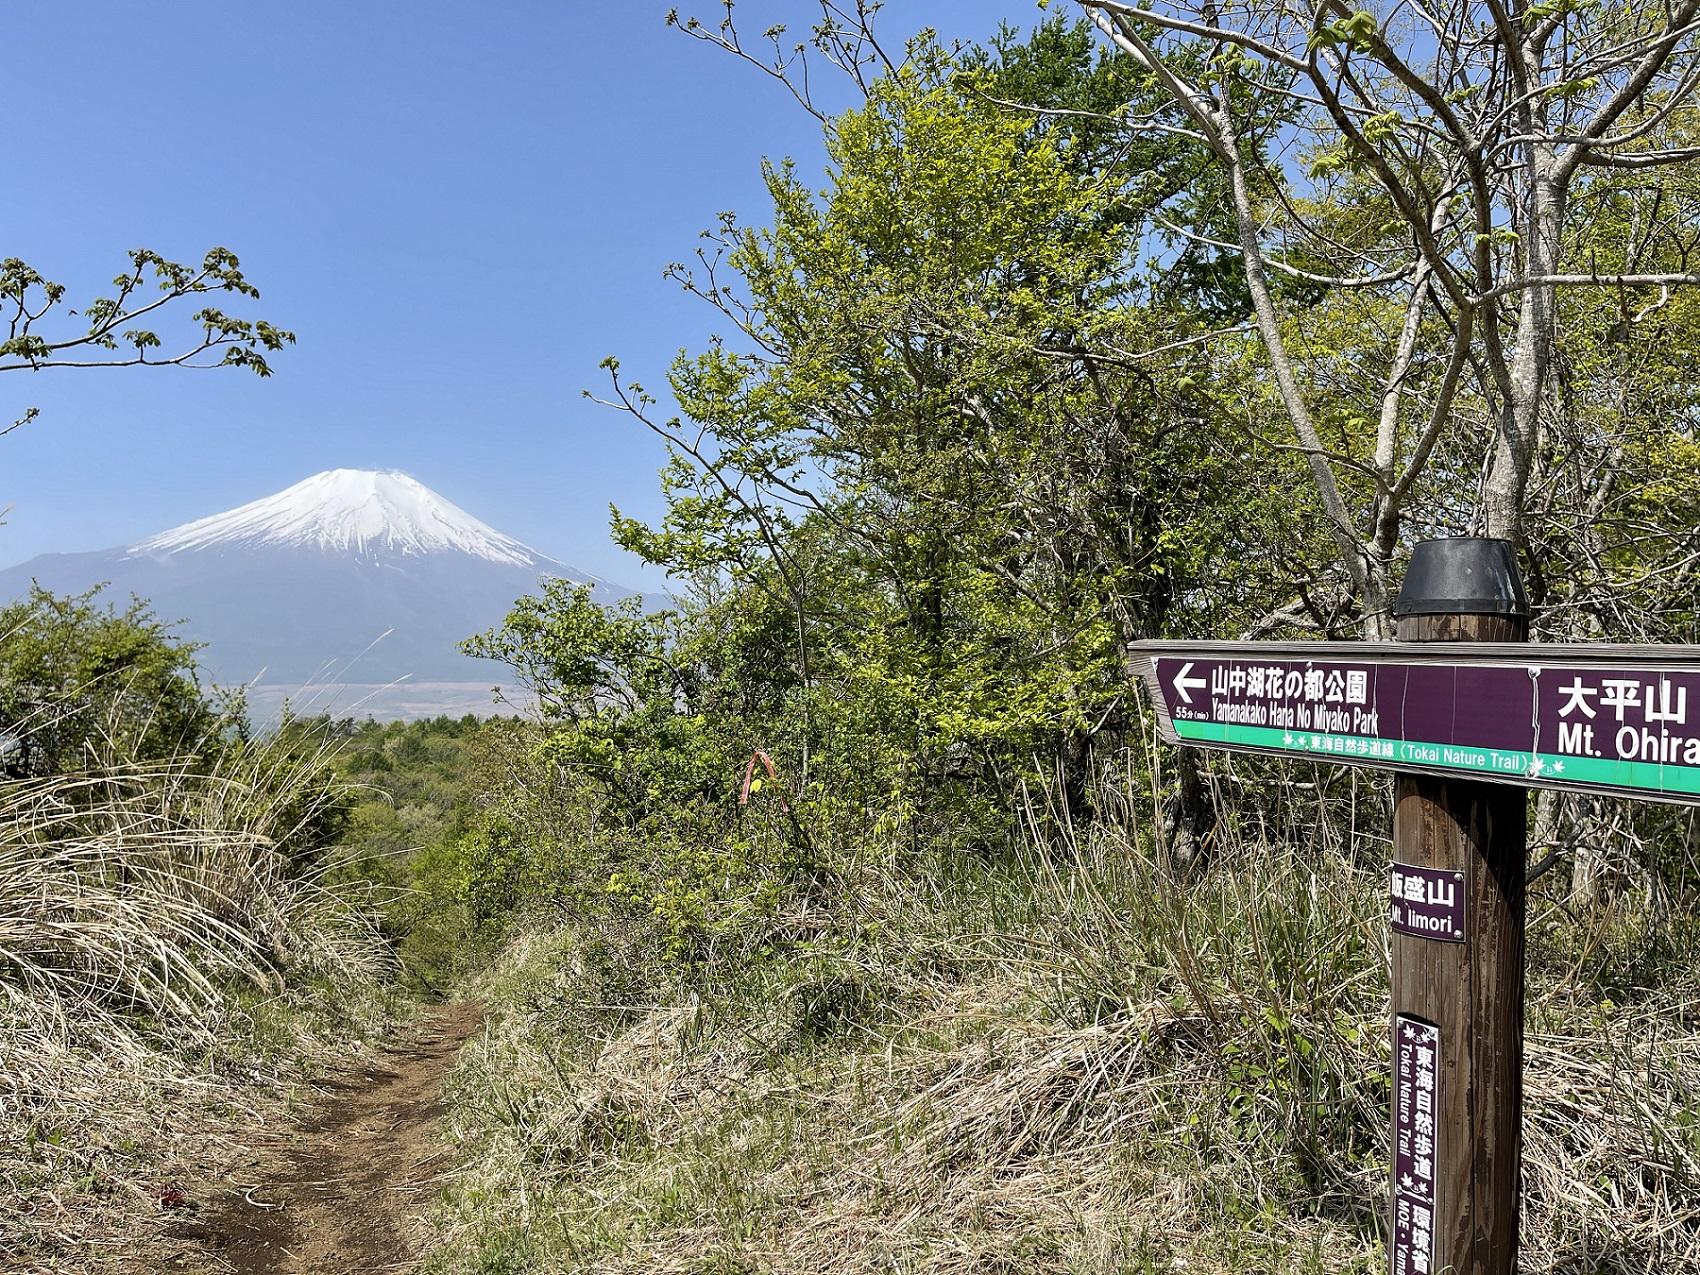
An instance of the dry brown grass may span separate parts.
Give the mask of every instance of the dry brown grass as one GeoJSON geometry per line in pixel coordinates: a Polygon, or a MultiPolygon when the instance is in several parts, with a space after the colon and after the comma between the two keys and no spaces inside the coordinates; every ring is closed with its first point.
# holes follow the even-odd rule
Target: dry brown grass
{"type": "Polygon", "coordinates": [[[136,766],[117,760],[90,773],[0,784],[0,1177],[13,1203],[0,1217],[0,1250],[20,1266],[65,1259],[89,1270],[131,1246],[122,1219],[156,1215],[173,1202],[169,1163],[187,1148],[204,1160],[205,1139],[244,1113],[258,1119],[263,1094],[310,1044],[313,1018],[372,1015],[389,957],[365,911],[329,891],[285,851],[298,822],[314,816],[307,761],[278,747],[233,750],[211,774],[185,764],[136,766]]]}
{"type": "MultiPolygon", "coordinates": [[[[525,934],[484,987],[496,1013],[457,1081],[454,1123],[470,1157],[442,1222],[441,1271],[766,1272],[827,1275],[1189,1271],[1373,1272],[1382,1269],[1388,1014],[1382,852],[1350,819],[1218,844],[1216,865],[1192,880],[1172,877],[1136,839],[1101,829],[1012,865],[957,860],[925,870],[869,867],[844,884],[840,929],[814,927],[786,961],[729,960],[686,983],[656,972],[641,994],[629,990],[644,957],[630,937],[582,927],[525,934]],[[823,1019],[823,1002],[852,1009],[823,1019]]],[[[1700,1032],[1692,942],[1700,927],[1672,930],[1683,908],[1653,918],[1630,903],[1607,916],[1574,918],[1550,888],[1533,909],[1523,1271],[1555,1275],[1700,1270],[1700,1032]]]]}

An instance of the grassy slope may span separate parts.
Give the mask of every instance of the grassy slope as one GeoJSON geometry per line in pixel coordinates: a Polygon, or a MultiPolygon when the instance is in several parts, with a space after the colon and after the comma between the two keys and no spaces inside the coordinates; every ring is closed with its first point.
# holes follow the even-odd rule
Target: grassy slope
{"type": "MultiPolygon", "coordinates": [[[[495,1026],[463,1064],[455,1090],[453,1124],[471,1159],[443,1213],[440,1272],[598,1271],[735,1272],[1381,1271],[1380,1213],[1384,1189],[1387,1032],[1383,849],[1371,842],[1358,858],[1326,828],[1287,850],[1253,845],[1226,849],[1203,880],[1175,883],[1125,841],[1000,868],[964,859],[903,872],[866,869],[816,910],[791,917],[766,959],[730,952],[687,980],[657,969],[637,934],[569,928],[529,930],[487,980],[495,1026]]],[[[1532,910],[1524,1270],[1561,1272],[1700,1269],[1700,989],[1694,913],[1678,908],[1655,931],[1630,903],[1580,923],[1546,896],[1532,910]]]]}
{"type": "Polygon", "coordinates": [[[278,1092],[328,1052],[378,1032],[395,1007],[386,989],[391,962],[367,912],[292,860],[285,847],[321,793],[312,760],[265,748],[237,751],[209,774],[186,763],[116,764],[93,773],[0,784],[0,1184],[15,1205],[0,1214],[0,1249],[8,1269],[136,1269],[139,1254],[189,1206],[204,1203],[223,1151],[235,1147],[235,1134],[278,1106],[278,1092]]]}

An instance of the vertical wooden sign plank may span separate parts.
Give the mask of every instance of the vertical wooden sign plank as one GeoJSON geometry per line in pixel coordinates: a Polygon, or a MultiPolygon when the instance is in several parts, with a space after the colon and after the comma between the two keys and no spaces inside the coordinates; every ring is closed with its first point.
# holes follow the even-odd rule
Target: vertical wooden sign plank
{"type": "Polygon", "coordinates": [[[1400,1014],[1394,1019],[1393,1054],[1392,1224],[1391,1229],[1392,1275],[1427,1275],[1433,1268],[1437,1182],[1442,1136],[1436,1104],[1441,1048],[1439,1027],[1400,1014]]]}
{"type": "MultiPolygon", "coordinates": [[[[1523,790],[1476,781],[1403,774],[1396,781],[1393,885],[1405,898],[1390,899],[1392,958],[1394,1089],[1390,1246],[1392,1275],[1512,1275],[1518,1246],[1524,983],[1526,796],[1523,790]],[[1420,1100],[1433,1107],[1433,1127],[1428,1139],[1433,1179],[1419,1175],[1420,1100]],[[1410,922],[1417,916],[1449,918],[1447,928],[1410,922]],[[1423,1066],[1432,1048],[1432,1074],[1423,1066]]],[[[1398,604],[1397,636],[1404,641],[1524,641],[1527,636],[1527,610],[1510,545],[1502,541],[1460,540],[1420,544],[1398,604]]]]}

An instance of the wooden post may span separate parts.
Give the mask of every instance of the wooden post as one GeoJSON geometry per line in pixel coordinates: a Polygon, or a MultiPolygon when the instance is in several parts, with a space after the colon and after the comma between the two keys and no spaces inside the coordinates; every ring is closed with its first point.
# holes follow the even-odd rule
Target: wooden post
{"type": "MultiPolygon", "coordinates": [[[[1526,792],[1510,785],[1404,774],[1397,777],[1394,828],[1392,983],[1394,1050],[1391,1275],[1507,1275],[1516,1268],[1519,1233],[1525,930],[1526,792]],[[1426,888],[1430,927],[1445,924],[1445,932],[1421,935],[1399,929],[1400,893],[1413,900],[1426,888]],[[1430,871],[1402,875],[1400,865],[1430,871]],[[1455,886],[1456,906],[1446,895],[1455,886]]],[[[1398,640],[1419,642],[1527,641],[1528,611],[1513,549],[1506,541],[1460,538],[1419,543],[1396,607],[1398,640]]]]}

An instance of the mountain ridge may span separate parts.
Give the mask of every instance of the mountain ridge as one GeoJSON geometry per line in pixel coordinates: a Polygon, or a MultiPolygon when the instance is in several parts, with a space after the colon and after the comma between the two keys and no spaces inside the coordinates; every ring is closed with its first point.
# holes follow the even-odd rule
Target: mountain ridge
{"type": "Polygon", "coordinates": [[[565,565],[498,531],[399,470],[326,469],[273,495],[152,535],[130,547],[131,554],[166,554],[233,544],[309,547],[376,557],[383,550],[408,556],[450,550],[520,566],[565,565]]]}
{"type": "Polygon", "coordinates": [[[34,581],[55,593],[80,593],[104,582],[115,602],[137,595],[184,638],[204,645],[199,660],[210,681],[249,688],[256,704],[321,702],[345,690],[375,717],[417,717],[439,709],[460,712],[500,687],[512,708],[517,696],[505,667],[460,654],[459,641],[501,623],[518,597],[537,592],[548,577],[588,585],[597,601],[612,602],[632,593],[503,534],[399,470],[325,470],[278,492],[110,550],[40,556],[0,572],[0,601],[21,597],[34,581]]]}

